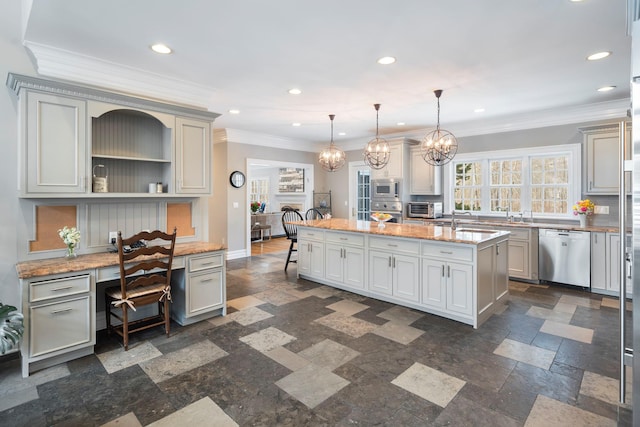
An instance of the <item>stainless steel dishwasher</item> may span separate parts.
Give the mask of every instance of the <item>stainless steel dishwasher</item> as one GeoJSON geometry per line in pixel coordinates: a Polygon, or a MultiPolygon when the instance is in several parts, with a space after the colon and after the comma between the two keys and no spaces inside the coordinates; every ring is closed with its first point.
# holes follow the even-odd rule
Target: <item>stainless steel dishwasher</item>
{"type": "Polygon", "coordinates": [[[540,280],[548,281],[584,287],[590,287],[590,233],[581,231],[546,229],[539,229],[539,276],[540,280]]]}

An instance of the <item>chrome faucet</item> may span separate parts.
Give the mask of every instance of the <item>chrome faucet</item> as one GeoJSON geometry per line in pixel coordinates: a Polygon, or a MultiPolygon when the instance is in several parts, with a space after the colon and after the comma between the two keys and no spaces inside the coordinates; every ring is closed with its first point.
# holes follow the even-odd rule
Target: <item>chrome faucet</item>
{"type": "MultiPolygon", "coordinates": [[[[455,217],[456,211],[454,210],[452,210],[451,217],[452,215],[451,224],[451,228],[452,230],[456,230],[456,226],[455,217]]],[[[472,213],[467,211],[465,212],[458,212],[458,214],[464,214],[472,216],[472,213]]]]}

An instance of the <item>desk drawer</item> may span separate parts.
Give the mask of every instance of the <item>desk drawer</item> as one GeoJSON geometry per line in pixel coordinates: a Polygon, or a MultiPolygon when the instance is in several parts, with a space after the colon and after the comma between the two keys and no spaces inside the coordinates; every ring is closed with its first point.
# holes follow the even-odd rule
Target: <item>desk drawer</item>
{"type": "Polygon", "coordinates": [[[212,268],[222,267],[224,264],[224,255],[221,251],[220,253],[216,253],[199,256],[194,256],[190,257],[188,261],[189,267],[189,272],[194,272],[212,268]]]}
{"type": "Polygon", "coordinates": [[[347,233],[331,232],[326,232],[325,238],[327,242],[357,246],[364,247],[364,235],[360,234],[347,233]]]}
{"type": "Polygon", "coordinates": [[[90,275],[83,275],[79,276],[69,277],[38,282],[34,282],[30,283],[29,300],[31,303],[67,296],[89,292],[91,288],[91,280],[90,275]]]}
{"type": "Polygon", "coordinates": [[[302,228],[298,228],[297,234],[298,238],[298,239],[315,240],[322,241],[324,238],[324,231],[316,229],[302,228]]]}
{"type": "Polygon", "coordinates": [[[446,260],[471,261],[473,260],[473,248],[469,246],[444,245],[433,243],[423,243],[422,250],[422,255],[441,258],[445,258],[446,260]]]}

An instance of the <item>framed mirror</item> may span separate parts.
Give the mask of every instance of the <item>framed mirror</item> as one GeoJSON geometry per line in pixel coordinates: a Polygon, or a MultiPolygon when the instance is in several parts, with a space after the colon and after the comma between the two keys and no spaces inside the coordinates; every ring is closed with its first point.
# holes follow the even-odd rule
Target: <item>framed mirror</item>
{"type": "Polygon", "coordinates": [[[230,178],[230,184],[235,188],[241,188],[245,183],[246,182],[246,178],[243,172],[239,171],[235,171],[231,173],[230,178]]]}

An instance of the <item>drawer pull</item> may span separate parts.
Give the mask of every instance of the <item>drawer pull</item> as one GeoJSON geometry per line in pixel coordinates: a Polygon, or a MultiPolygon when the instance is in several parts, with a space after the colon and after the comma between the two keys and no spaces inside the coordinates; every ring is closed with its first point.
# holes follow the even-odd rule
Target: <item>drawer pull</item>
{"type": "Polygon", "coordinates": [[[444,277],[445,275],[445,266],[443,263],[442,268],[442,272],[441,276],[444,277]]]}
{"type": "Polygon", "coordinates": [[[67,309],[55,310],[50,313],[53,315],[54,315],[63,313],[72,311],[72,308],[65,308],[67,309]]]}
{"type": "Polygon", "coordinates": [[[214,261],[208,261],[210,262],[205,262],[200,265],[204,265],[203,266],[214,264],[214,261]]]}
{"type": "Polygon", "coordinates": [[[74,287],[72,286],[66,286],[62,287],[52,289],[50,290],[54,292],[59,291],[71,289],[74,287]]]}
{"type": "Polygon", "coordinates": [[[208,278],[206,279],[200,280],[200,283],[204,283],[213,281],[213,279],[212,278],[208,278]]]}
{"type": "Polygon", "coordinates": [[[343,237],[339,237],[341,238],[339,239],[345,241],[349,239],[344,237],[343,237]]]}
{"type": "Polygon", "coordinates": [[[440,253],[444,254],[451,255],[454,253],[450,251],[442,251],[441,249],[440,253]]]}
{"type": "Polygon", "coordinates": [[[390,247],[396,247],[399,245],[395,244],[386,244],[390,247]]]}

